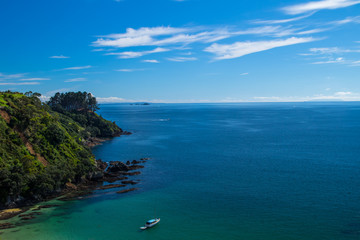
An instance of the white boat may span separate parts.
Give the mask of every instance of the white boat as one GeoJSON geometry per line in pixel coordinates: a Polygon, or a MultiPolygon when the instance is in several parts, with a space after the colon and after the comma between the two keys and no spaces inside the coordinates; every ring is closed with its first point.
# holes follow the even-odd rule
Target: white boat
{"type": "Polygon", "coordinates": [[[145,226],[141,227],[139,228],[143,230],[144,230],[148,228],[150,228],[154,226],[160,222],[160,218],[154,218],[156,219],[152,219],[146,222],[145,226]]]}

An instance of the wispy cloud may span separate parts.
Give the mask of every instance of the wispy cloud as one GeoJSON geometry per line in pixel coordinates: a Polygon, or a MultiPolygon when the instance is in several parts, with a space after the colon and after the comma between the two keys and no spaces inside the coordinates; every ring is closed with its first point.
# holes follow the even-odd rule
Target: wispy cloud
{"type": "Polygon", "coordinates": [[[312,64],[341,64],[346,65],[352,67],[359,67],[360,65],[360,61],[358,60],[344,59],[346,58],[340,57],[337,58],[329,57],[328,60],[322,61],[313,62],[312,64]]]}
{"type": "Polygon", "coordinates": [[[175,62],[179,62],[194,61],[198,59],[195,57],[173,57],[171,58],[167,58],[167,60],[175,62]]]}
{"type": "Polygon", "coordinates": [[[117,58],[125,59],[132,58],[136,58],[155,53],[158,53],[170,51],[170,49],[162,48],[159,47],[152,50],[146,51],[134,51],[118,52],[108,53],[104,55],[114,55],[119,57],[117,58]]]}
{"type": "Polygon", "coordinates": [[[337,47],[325,47],[323,48],[311,48],[309,49],[310,53],[304,55],[329,55],[334,54],[351,53],[360,53],[360,50],[356,49],[345,49],[337,47]]]}
{"type": "Polygon", "coordinates": [[[143,71],[146,69],[118,69],[114,71],[125,72],[134,72],[139,71],[143,71]]]}
{"type": "Polygon", "coordinates": [[[360,1],[358,0],[322,0],[320,1],[313,1],[305,3],[294,5],[289,6],[282,8],[283,11],[288,14],[293,15],[297,14],[301,14],[309,12],[327,9],[334,9],[343,8],[355,5],[360,3],[360,1]]]}
{"type": "Polygon", "coordinates": [[[128,100],[123,98],[115,97],[96,97],[97,101],[100,103],[114,103],[129,102],[133,102],[132,100],[128,100]]]}
{"type": "Polygon", "coordinates": [[[71,57],[67,56],[61,55],[57,55],[55,56],[51,56],[48,58],[57,59],[67,59],[71,57]]]}
{"type": "Polygon", "coordinates": [[[71,67],[60,69],[63,70],[79,70],[92,68],[92,66],[90,65],[86,65],[88,66],[81,66],[71,67]]]}
{"type": "Polygon", "coordinates": [[[64,88],[52,90],[48,92],[45,93],[46,96],[51,96],[58,92],[66,92],[73,91],[76,89],[73,87],[71,88],[64,88]]]}
{"type": "Polygon", "coordinates": [[[159,61],[154,59],[145,59],[147,60],[142,60],[142,62],[149,63],[159,63],[159,61]]]}
{"type": "Polygon", "coordinates": [[[0,73],[0,80],[16,79],[19,78],[23,77],[27,74],[26,73],[10,74],[6,74],[0,73]]]}
{"type": "Polygon", "coordinates": [[[312,13],[297,17],[285,19],[275,20],[258,20],[252,21],[252,23],[259,24],[271,24],[269,25],[276,24],[282,24],[297,21],[307,18],[313,15],[314,13],[313,11],[312,13]]]}
{"type": "Polygon", "coordinates": [[[43,81],[50,80],[50,78],[22,78],[24,79],[20,79],[20,81],[43,81]]]}
{"type": "Polygon", "coordinates": [[[355,16],[351,17],[348,17],[344,19],[330,22],[329,24],[336,25],[342,25],[352,23],[360,23],[360,16],[355,16]]]}
{"type": "Polygon", "coordinates": [[[231,44],[216,44],[218,43],[213,44],[209,47],[207,47],[204,51],[212,53],[216,55],[215,59],[218,60],[237,58],[243,56],[253,53],[264,51],[271,49],[280,47],[309,42],[318,40],[311,37],[303,38],[290,37],[291,38],[280,40],[260,41],[256,41],[238,42],[231,44]]]}
{"type": "Polygon", "coordinates": [[[296,96],[288,96],[282,97],[278,96],[260,97],[253,97],[254,101],[259,102],[294,102],[315,101],[360,101],[360,94],[358,93],[353,92],[349,91],[337,91],[339,92],[335,92],[332,94],[318,94],[311,96],[306,96],[302,97],[296,96]]]}
{"type": "MultiPolygon", "coordinates": [[[[155,46],[159,47],[164,46],[182,46],[194,43],[210,43],[222,40],[228,38],[243,35],[255,35],[281,37],[297,34],[297,31],[302,29],[295,29],[290,26],[285,27],[283,26],[263,26],[259,27],[255,27],[241,30],[230,27],[213,28],[209,27],[176,28],[170,27],[156,27],[148,28],[144,27],[139,29],[128,28],[125,33],[119,34],[112,34],[103,36],[97,39],[92,46],[104,48],[106,47],[117,48],[135,47],[148,46],[155,46]]],[[[111,52],[106,55],[113,55],[111,52]]],[[[130,52],[132,55],[134,52],[130,52]]]]}
{"type": "Polygon", "coordinates": [[[158,45],[154,39],[154,37],[161,36],[172,35],[178,33],[184,32],[189,30],[183,28],[161,27],[156,27],[150,28],[144,27],[139,29],[128,28],[125,33],[121,34],[113,34],[102,36],[93,43],[94,46],[99,47],[117,47],[119,48],[137,46],[147,46],[158,45]]]}
{"type": "Polygon", "coordinates": [[[321,61],[311,63],[313,64],[325,64],[340,63],[344,63],[345,61],[343,57],[339,57],[334,59],[332,58],[326,61],[321,61]]]}
{"type": "Polygon", "coordinates": [[[85,78],[73,78],[71,79],[66,80],[63,82],[80,82],[87,81],[87,79],[85,78]]]}
{"type": "Polygon", "coordinates": [[[299,55],[305,56],[309,56],[311,61],[314,61],[310,64],[342,64],[350,66],[359,66],[360,61],[358,60],[353,60],[343,57],[350,53],[360,53],[360,49],[347,49],[336,47],[324,47],[320,48],[310,48],[308,53],[303,53],[299,55]]]}
{"type": "Polygon", "coordinates": [[[14,86],[29,85],[37,85],[41,83],[38,82],[0,82],[0,86],[14,86]]]}

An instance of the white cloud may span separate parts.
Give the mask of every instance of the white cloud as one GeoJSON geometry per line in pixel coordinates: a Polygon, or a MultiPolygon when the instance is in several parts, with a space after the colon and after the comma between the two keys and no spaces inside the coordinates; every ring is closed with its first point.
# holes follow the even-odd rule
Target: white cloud
{"type": "Polygon", "coordinates": [[[118,69],[114,71],[125,72],[132,72],[139,71],[143,71],[146,69],[118,69]]]}
{"type": "Polygon", "coordinates": [[[41,83],[37,82],[19,82],[21,83],[17,82],[2,82],[1,81],[0,86],[14,86],[29,85],[37,85],[41,83]]]}
{"type": "Polygon", "coordinates": [[[340,57],[339,58],[331,59],[330,59],[326,61],[320,61],[312,63],[313,64],[326,64],[339,63],[343,63],[345,62],[344,58],[340,57]]]}
{"type": "Polygon", "coordinates": [[[65,92],[74,91],[76,89],[73,87],[71,88],[65,88],[57,89],[50,91],[46,93],[45,92],[45,96],[51,96],[58,92],[63,93],[61,92],[65,92]]]}
{"type": "Polygon", "coordinates": [[[239,74],[242,76],[244,76],[250,74],[246,72],[244,73],[239,74]]]}
{"type": "Polygon", "coordinates": [[[70,57],[62,55],[59,55],[55,56],[51,56],[48,58],[57,59],[65,59],[70,58],[70,57]]]}
{"type": "Polygon", "coordinates": [[[356,49],[345,49],[337,47],[324,47],[320,48],[311,48],[309,49],[309,53],[304,53],[299,55],[306,56],[313,56],[317,60],[322,59],[319,61],[312,62],[312,64],[332,64],[337,63],[346,65],[351,66],[360,66],[360,61],[356,60],[346,59],[343,57],[336,57],[336,55],[344,55],[348,53],[360,53],[360,50],[356,49]]]}
{"type": "Polygon", "coordinates": [[[148,60],[144,60],[141,62],[150,63],[159,63],[159,61],[154,59],[146,59],[148,60]]]}
{"type": "MultiPolygon", "coordinates": [[[[101,47],[100,51],[107,47],[118,48],[149,46],[158,46],[156,47],[167,46],[182,45],[182,46],[194,43],[209,43],[214,42],[228,38],[243,35],[252,35],[269,36],[282,37],[296,34],[299,29],[295,29],[290,27],[276,26],[262,26],[260,27],[250,28],[243,30],[232,29],[228,27],[215,28],[207,27],[178,28],[168,27],[155,27],[149,28],[145,27],[137,29],[128,28],[125,33],[119,34],[112,34],[103,36],[97,39],[92,45],[96,47],[101,47]]],[[[307,34],[319,32],[319,30],[312,30],[308,33],[304,31],[302,34],[307,34]]],[[[136,52],[126,52],[131,56],[138,53],[136,52]]],[[[113,55],[113,53],[109,53],[108,55],[113,55]]]]}
{"type": "Polygon", "coordinates": [[[88,66],[84,66],[70,67],[62,69],[60,70],[75,70],[88,69],[93,67],[90,65],[86,65],[88,66]]]}
{"type": "Polygon", "coordinates": [[[322,55],[341,54],[344,53],[360,53],[360,50],[354,49],[344,49],[337,47],[326,47],[322,48],[311,48],[308,50],[312,53],[306,55],[317,55],[315,54],[322,55]]]}
{"type": "Polygon", "coordinates": [[[87,79],[85,78],[72,78],[74,79],[69,79],[63,82],[80,82],[87,81],[87,79]]]}
{"type": "Polygon", "coordinates": [[[328,31],[331,29],[329,28],[315,28],[317,29],[312,29],[308,30],[300,31],[295,34],[299,35],[307,35],[323,32],[328,31]]]}
{"type": "Polygon", "coordinates": [[[127,28],[125,33],[121,34],[112,34],[103,36],[95,41],[93,45],[97,47],[117,47],[119,48],[137,46],[147,46],[158,45],[153,43],[156,41],[152,38],[156,36],[161,36],[172,35],[178,33],[184,32],[189,30],[183,28],[161,27],[155,27],[151,28],[143,27],[139,29],[127,28]]]}
{"type": "Polygon", "coordinates": [[[259,41],[250,42],[252,41],[243,42],[238,42],[231,44],[216,44],[218,43],[213,44],[209,47],[207,47],[204,51],[212,53],[216,55],[215,59],[219,60],[236,58],[253,53],[259,52],[275,48],[280,47],[309,42],[318,40],[311,37],[303,38],[292,37],[287,39],[281,40],[259,41]]]}
{"type": "Polygon", "coordinates": [[[170,51],[170,49],[162,48],[159,47],[152,50],[146,51],[130,51],[114,53],[108,53],[104,55],[112,55],[119,56],[117,57],[123,59],[134,58],[140,57],[142,56],[151,54],[156,53],[165,52],[170,51]]]}
{"type": "Polygon", "coordinates": [[[342,25],[350,23],[360,23],[360,16],[357,16],[353,17],[348,17],[344,19],[330,22],[330,24],[338,25],[342,25]]]}
{"type": "Polygon", "coordinates": [[[292,22],[307,18],[313,15],[314,13],[313,11],[312,13],[305,15],[288,19],[274,20],[257,20],[252,22],[252,23],[259,24],[280,24],[292,22]]]}
{"type": "Polygon", "coordinates": [[[99,103],[115,103],[128,102],[130,101],[123,98],[115,97],[96,97],[96,98],[99,103]]]}
{"type": "Polygon", "coordinates": [[[6,74],[0,73],[0,80],[4,80],[13,79],[24,77],[25,73],[13,74],[6,74]]]}
{"type": "Polygon", "coordinates": [[[348,91],[349,92],[336,92],[335,95],[338,96],[349,96],[353,95],[353,93],[348,91]]]}
{"type": "Polygon", "coordinates": [[[22,78],[24,79],[20,79],[20,81],[43,81],[50,80],[50,78],[22,78]]]}
{"type": "MultiPolygon", "coordinates": [[[[332,94],[328,94],[326,95],[322,94],[318,94],[311,96],[300,97],[296,96],[289,96],[281,97],[277,96],[263,97],[253,97],[254,101],[259,102],[294,102],[315,101],[360,101],[360,93],[356,93],[348,91],[344,92],[345,91],[338,91],[340,92],[335,92],[332,94]]],[[[327,91],[331,90],[329,89],[330,90],[325,90],[327,91]]]]}
{"type": "Polygon", "coordinates": [[[171,58],[167,58],[167,60],[177,62],[193,61],[197,60],[197,58],[195,57],[175,57],[171,58]]]}
{"type": "Polygon", "coordinates": [[[315,11],[327,9],[334,9],[343,8],[355,5],[360,3],[360,1],[358,0],[323,0],[319,1],[314,1],[295,5],[284,7],[282,10],[286,13],[292,15],[305,13],[315,11]]]}
{"type": "Polygon", "coordinates": [[[42,95],[38,98],[42,101],[40,102],[46,102],[50,100],[50,98],[51,97],[42,95]]]}

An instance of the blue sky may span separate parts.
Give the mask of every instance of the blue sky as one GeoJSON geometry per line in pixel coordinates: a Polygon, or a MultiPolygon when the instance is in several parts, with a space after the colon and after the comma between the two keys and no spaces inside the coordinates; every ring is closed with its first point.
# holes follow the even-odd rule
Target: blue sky
{"type": "Polygon", "coordinates": [[[333,100],[360,101],[360,0],[321,0],[317,1],[269,0],[258,1],[242,0],[176,0],[64,0],[60,1],[38,0],[31,1],[19,0],[2,0],[0,4],[0,90],[27,91],[32,90],[43,94],[44,99],[59,91],[87,91],[93,93],[100,102],[148,101],[155,102],[214,102],[291,101],[333,100]]]}

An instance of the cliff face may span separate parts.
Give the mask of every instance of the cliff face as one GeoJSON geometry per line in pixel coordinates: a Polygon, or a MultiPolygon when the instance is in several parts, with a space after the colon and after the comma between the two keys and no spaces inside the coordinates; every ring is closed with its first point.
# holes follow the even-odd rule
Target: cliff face
{"type": "Polygon", "coordinates": [[[93,112],[54,112],[50,107],[39,100],[36,95],[26,96],[20,93],[0,92],[0,208],[9,207],[23,204],[30,201],[38,201],[49,195],[53,194],[59,191],[69,182],[75,183],[79,182],[95,169],[95,158],[86,144],[91,138],[117,136],[125,133],[115,124],[104,119],[93,112]]]}

